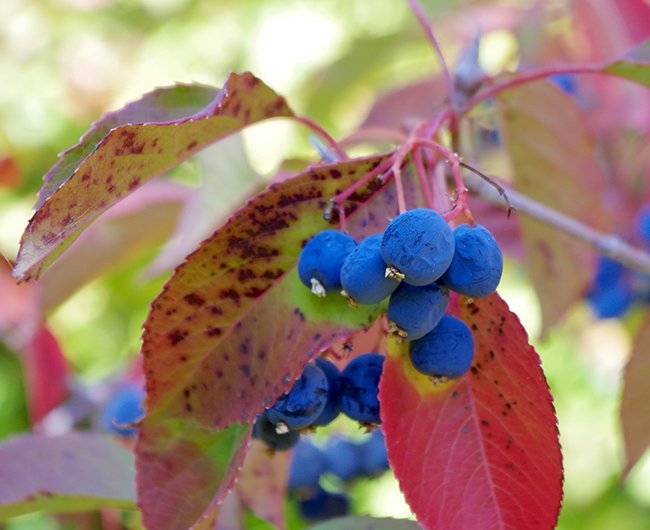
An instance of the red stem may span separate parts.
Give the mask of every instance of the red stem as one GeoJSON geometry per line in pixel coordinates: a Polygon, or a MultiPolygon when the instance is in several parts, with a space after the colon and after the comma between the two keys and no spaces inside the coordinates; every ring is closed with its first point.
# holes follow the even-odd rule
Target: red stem
{"type": "Polygon", "coordinates": [[[426,13],[418,0],[406,0],[426,34],[434,49],[441,66],[449,95],[449,100],[452,111],[455,115],[457,106],[454,83],[447,65],[439,43],[435,36],[431,22],[428,19],[426,13]]]}
{"type": "Polygon", "coordinates": [[[340,160],[345,160],[349,159],[347,154],[336,140],[319,125],[311,119],[303,116],[295,116],[294,119],[310,128],[313,131],[324,139],[334,151],[340,160]]]}
{"type": "Polygon", "coordinates": [[[429,185],[427,173],[425,168],[421,150],[416,148],[413,152],[413,156],[417,174],[426,202],[428,208],[433,209],[433,198],[431,189],[429,185]]]}
{"type": "Polygon", "coordinates": [[[472,108],[506,90],[525,84],[557,75],[568,74],[594,74],[615,75],[602,70],[606,66],[578,66],[574,67],[563,67],[550,69],[522,75],[500,84],[495,85],[479,93],[469,100],[461,110],[460,115],[465,114],[472,108]]]}

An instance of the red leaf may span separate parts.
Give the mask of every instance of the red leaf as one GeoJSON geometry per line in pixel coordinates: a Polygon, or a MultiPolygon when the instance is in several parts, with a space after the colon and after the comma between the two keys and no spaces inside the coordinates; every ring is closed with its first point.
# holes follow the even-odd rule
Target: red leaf
{"type": "Polygon", "coordinates": [[[476,345],[476,357],[471,372],[463,378],[435,387],[428,378],[416,372],[409,360],[407,343],[399,345],[391,342],[380,387],[380,396],[383,424],[391,465],[412,510],[425,528],[450,530],[459,529],[476,530],[502,528],[539,530],[554,528],[559,514],[562,496],[562,467],[556,420],[551,396],[535,350],[529,345],[525,330],[497,294],[471,303],[464,301],[458,312],[460,317],[473,328],[476,345]]]}
{"type": "Polygon", "coordinates": [[[37,422],[49,412],[62,403],[68,394],[68,379],[70,375],[69,367],[56,338],[47,328],[43,327],[33,339],[23,347],[22,352],[29,405],[32,422],[37,422]]]}
{"type": "MultiPolygon", "coordinates": [[[[38,277],[96,217],[150,179],[174,167],[208,145],[246,126],[269,118],[294,115],[283,99],[250,73],[230,75],[223,90],[202,110],[193,109],[191,113],[173,121],[127,123],[111,129],[85,157],[81,159],[94,139],[82,141],[80,154],[75,151],[67,154],[47,176],[36,211],[23,235],[14,274],[18,278],[23,281],[38,277]]],[[[93,128],[90,137],[96,138],[93,128]]]]}
{"type": "Polygon", "coordinates": [[[635,339],[630,359],[625,369],[623,390],[620,414],[624,438],[626,458],[626,465],[624,474],[626,477],[650,445],[650,415],[648,415],[648,404],[650,400],[650,387],[648,383],[650,375],[650,313],[649,311],[635,339]]]}
{"type": "Polygon", "coordinates": [[[15,189],[21,185],[24,179],[23,175],[17,162],[13,157],[0,158],[0,188],[15,189]]]}
{"type": "Polygon", "coordinates": [[[279,530],[286,529],[285,516],[286,490],[291,452],[276,452],[271,454],[267,445],[257,440],[253,440],[242,469],[237,484],[237,490],[242,501],[256,516],[273,524],[279,530]]]}

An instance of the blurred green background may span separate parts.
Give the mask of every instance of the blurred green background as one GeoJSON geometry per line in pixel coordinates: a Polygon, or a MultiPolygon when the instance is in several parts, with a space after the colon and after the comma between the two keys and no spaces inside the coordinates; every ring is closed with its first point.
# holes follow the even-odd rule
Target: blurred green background
{"type": "MultiPolygon", "coordinates": [[[[0,156],[16,163],[15,184],[0,187],[0,252],[9,259],[14,259],[44,173],[54,164],[58,153],[74,145],[94,120],[157,86],[193,81],[220,86],[230,71],[250,70],[287,98],[295,110],[316,120],[337,138],[353,132],[381,93],[431,76],[439,68],[430,47],[405,2],[397,0],[366,0],[357,3],[338,0],[4,0],[0,1],[0,138],[0,156]]],[[[624,320],[594,321],[585,305],[577,307],[544,341],[539,340],[540,319],[534,294],[520,265],[509,260],[500,292],[523,321],[542,358],[557,407],[566,472],[565,500],[559,528],[563,530],[638,530],[650,528],[650,462],[645,457],[624,485],[620,483],[623,453],[618,414],[622,371],[630,350],[630,336],[641,320],[637,313],[624,320]]],[[[155,275],[146,272],[160,248],[158,244],[147,246],[81,289],[50,314],[50,324],[80,379],[92,385],[124,367],[139,351],[140,327],[168,272],[155,275]]],[[[480,22],[484,35],[481,63],[488,72],[524,64],[579,58],[567,2],[429,1],[425,3],[450,64],[471,40],[480,22]]],[[[286,157],[316,157],[304,128],[279,122],[252,128],[242,136],[251,170],[269,177],[286,157]]],[[[20,367],[11,351],[0,351],[0,434],[3,438],[27,428],[22,384],[17,384],[20,367]]],[[[355,512],[402,517],[411,515],[393,479],[389,476],[357,485],[353,492],[355,512]]],[[[76,524],[42,514],[22,517],[6,524],[7,530],[72,527],[76,524]]],[[[189,163],[174,173],[174,179],[197,186],[205,166],[189,163]]],[[[226,210],[234,204],[222,204],[214,193],[215,208],[226,210]]],[[[353,430],[351,424],[342,423],[336,428],[353,430]]]]}

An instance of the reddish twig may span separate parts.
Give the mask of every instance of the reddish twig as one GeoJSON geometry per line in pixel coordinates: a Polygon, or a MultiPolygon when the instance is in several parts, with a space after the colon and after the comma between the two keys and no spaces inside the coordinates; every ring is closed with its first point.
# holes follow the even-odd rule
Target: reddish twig
{"type": "Polygon", "coordinates": [[[349,159],[347,154],[337,141],[326,131],[312,119],[302,116],[295,116],[293,119],[305,125],[326,141],[340,160],[345,160],[349,159]]]}
{"type": "Polygon", "coordinates": [[[474,107],[504,91],[526,84],[558,75],[569,74],[595,74],[614,75],[608,72],[602,70],[605,66],[578,66],[574,67],[561,67],[520,75],[505,82],[494,85],[478,93],[466,103],[460,111],[461,116],[465,114],[474,107]]]}
{"type": "Polygon", "coordinates": [[[426,34],[434,49],[442,69],[449,96],[449,100],[452,111],[455,115],[457,105],[456,100],[454,83],[439,43],[435,36],[431,22],[428,19],[426,13],[418,0],[406,0],[426,34]]]}

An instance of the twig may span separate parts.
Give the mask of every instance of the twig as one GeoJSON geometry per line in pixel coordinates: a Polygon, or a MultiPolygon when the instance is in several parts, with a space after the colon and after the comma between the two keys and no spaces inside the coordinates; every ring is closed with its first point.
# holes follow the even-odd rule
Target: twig
{"type": "Polygon", "coordinates": [[[349,158],[347,154],[335,139],[324,129],[314,121],[312,119],[302,116],[296,116],[292,118],[308,127],[319,136],[323,138],[336,154],[340,160],[346,160],[349,158]]]}
{"type": "Polygon", "coordinates": [[[632,246],[616,235],[602,233],[577,220],[554,209],[538,202],[512,189],[506,189],[500,185],[505,195],[491,183],[475,174],[467,174],[463,180],[471,193],[491,203],[504,208],[513,208],[521,213],[571,235],[598,249],[601,253],[629,267],[650,275],[650,254],[632,246]]]}
{"type": "Polygon", "coordinates": [[[454,115],[457,107],[454,83],[447,65],[439,43],[433,31],[432,24],[428,19],[426,13],[418,0],[406,0],[421,25],[433,47],[440,63],[444,78],[448,89],[450,106],[453,110],[454,115]]]}

